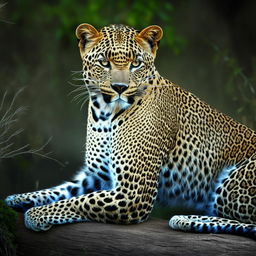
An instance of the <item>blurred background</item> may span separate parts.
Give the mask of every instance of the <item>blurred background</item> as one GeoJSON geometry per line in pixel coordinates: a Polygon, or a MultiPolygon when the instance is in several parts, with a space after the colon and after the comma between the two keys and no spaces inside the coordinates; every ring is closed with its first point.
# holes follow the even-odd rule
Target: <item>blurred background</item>
{"type": "Polygon", "coordinates": [[[87,109],[76,102],[72,101],[74,95],[69,93],[75,88],[70,84],[80,84],[73,79],[78,77],[76,71],[81,70],[81,62],[74,32],[79,23],[89,23],[98,28],[109,24],[118,23],[126,24],[141,29],[152,24],[159,24],[164,30],[164,37],[161,42],[156,62],[160,74],[190,91],[214,107],[256,130],[256,22],[255,18],[256,0],[216,0],[212,1],[196,0],[110,0],[106,1],[100,0],[60,0],[50,1],[19,0],[5,1],[0,0],[0,171],[0,199],[9,194],[24,192],[50,187],[70,178],[83,165],[84,146],[86,135],[86,127],[87,109]],[[61,163],[45,158],[51,152],[50,156],[61,163]],[[20,154],[26,150],[27,154],[20,154]]]}

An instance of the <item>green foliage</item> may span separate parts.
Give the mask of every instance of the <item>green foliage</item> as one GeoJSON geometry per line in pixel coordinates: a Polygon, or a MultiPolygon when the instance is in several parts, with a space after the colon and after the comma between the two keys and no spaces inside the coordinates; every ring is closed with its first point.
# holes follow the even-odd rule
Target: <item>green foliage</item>
{"type": "Polygon", "coordinates": [[[9,232],[9,236],[13,241],[14,237],[13,233],[14,234],[16,229],[17,213],[9,207],[2,201],[4,200],[0,200],[0,227],[8,232],[9,232]]]}
{"type": "Polygon", "coordinates": [[[14,211],[10,208],[1,200],[0,201],[0,255],[15,255],[15,248],[13,244],[15,241],[15,235],[16,227],[17,215],[15,211],[14,211]]]}
{"type": "Polygon", "coordinates": [[[16,6],[11,18],[15,23],[19,23],[25,19],[29,19],[33,26],[40,26],[43,24],[44,28],[50,28],[54,27],[55,35],[58,39],[73,40],[75,34],[70,32],[75,30],[76,26],[83,22],[92,24],[96,27],[100,28],[109,24],[113,24],[117,23],[129,25],[138,29],[142,29],[147,26],[153,24],[158,24],[163,27],[166,36],[162,39],[163,44],[167,45],[172,49],[174,53],[179,53],[184,48],[186,41],[183,37],[177,34],[174,27],[172,19],[174,8],[170,1],[164,0],[160,2],[156,0],[118,0],[120,1],[110,0],[106,1],[102,0],[73,1],[69,0],[45,1],[22,0],[17,2],[16,6]]]}
{"type": "Polygon", "coordinates": [[[226,94],[231,97],[234,103],[238,116],[241,120],[241,122],[255,129],[256,125],[256,117],[255,113],[256,105],[256,92],[255,85],[256,81],[252,78],[246,76],[243,70],[240,66],[235,58],[231,56],[230,52],[227,50],[221,50],[215,46],[216,53],[215,56],[215,63],[223,66],[223,71],[225,74],[225,79],[223,88],[224,88],[226,94]]]}

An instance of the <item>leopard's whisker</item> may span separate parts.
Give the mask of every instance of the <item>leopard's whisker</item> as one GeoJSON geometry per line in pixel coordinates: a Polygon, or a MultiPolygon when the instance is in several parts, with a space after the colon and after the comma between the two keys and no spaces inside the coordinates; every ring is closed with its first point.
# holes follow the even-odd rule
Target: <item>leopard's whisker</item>
{"type": "MultiPolygon", "coordinates": [[[[79,94],[74,97],[73,96],[72,102],[76,101],[80,98],[86,95],[88,95],[88,92],[83,92],[79,94]]],[[[79,101],[78,102],[79,104],[79,101]]]]}
{"type": "Polygon", "coordinates": [[[71,91],[68,95],[70,95],[77,92],[83,91],[87,91],[87,88],[83,87],[85,86],[82,87],[83,86],[79,87],[71,91]]]}
{"type": "Polygon", "coordinates": [[[90,97],[88,96],[84,98],[84,100],[81,105],[80,110],[81,111],[83,107],[86,103],[87,102],[88,102],[90,97]]]}

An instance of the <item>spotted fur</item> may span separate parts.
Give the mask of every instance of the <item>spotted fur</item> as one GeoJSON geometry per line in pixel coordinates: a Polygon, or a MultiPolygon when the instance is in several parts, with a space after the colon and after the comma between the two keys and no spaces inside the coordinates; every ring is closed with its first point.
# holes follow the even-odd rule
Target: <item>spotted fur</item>
{"type": "Polygon", "coordinates": [[[162,29],[157,26],[150,26],[141,31],[122,25],[111,25],[98,30],[88,24],[81,24],[76,30],[83,66],[83,79],[90,96],[88,111],[88,121],[86,147],[85,166],[72,181],[53,188],[30,193],[8,196],[6,201],[9,206],[25,211],[25,225],[36,231],[49,229],[53,224],[71,223],[91,220],[95,221],[127,224],[141,222],[147,219],[156,200],[169,205],[178,204],[187,204],[209,210],[209,216],[173,216],[169,223],[172,228],[188,231],[224,233],[232,233],[256,236],[256,132],[217,111],[190,93],[160,76],[154,64],[158,43],[162,36],[162,29]]]}

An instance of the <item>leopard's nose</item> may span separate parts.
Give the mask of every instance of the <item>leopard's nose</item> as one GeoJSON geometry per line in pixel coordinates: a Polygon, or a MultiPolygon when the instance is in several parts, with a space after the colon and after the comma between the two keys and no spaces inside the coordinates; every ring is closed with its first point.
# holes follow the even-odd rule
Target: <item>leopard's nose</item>
{"type": "Polygon", "coordinates": [[[128,85],[124,83],[112,83],[111,86],[111,88],[115,91],[120,95],[127,89],[128,89],[128,85]]]}

